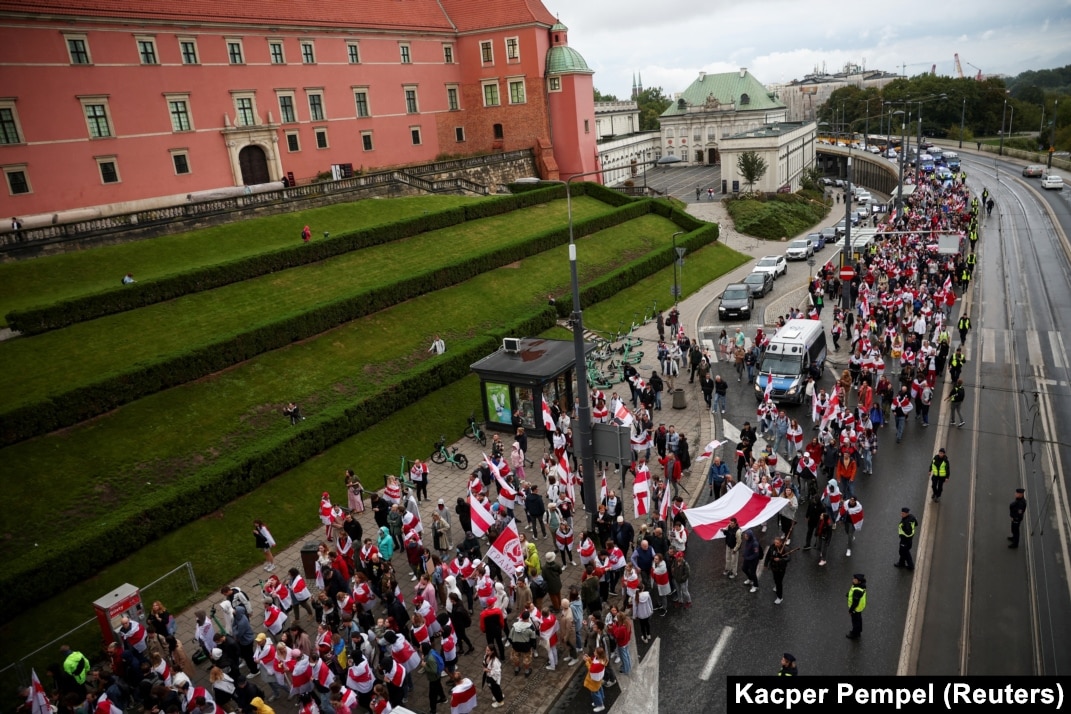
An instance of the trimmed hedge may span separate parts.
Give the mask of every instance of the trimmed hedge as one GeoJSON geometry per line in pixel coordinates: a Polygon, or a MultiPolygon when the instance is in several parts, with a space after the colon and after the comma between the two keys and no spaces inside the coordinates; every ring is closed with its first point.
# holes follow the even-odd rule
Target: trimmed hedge
{"type": "MultiPolygon", "coordinates": [[[[568,226],[548,230],[527,240],[490,251],[478,257],[465,259],[344,298],[308,311],[289,315],[261,327],[227,337],[210,344],[166,357],[154,363],[135,365],[128,370],[41,401],[0,413],[0,445],[8,445],[78,423],[150,394],[200,378],[261,354],[326,331],[340,325],[424,294],[465,281],[481,273],[568,243],[568,226]]],[[[602,215],[573,224],[575,236],[584,236],[631,220],[651,211],[651,202],[636,202],[602,215]]],[[[531,195],[527,200],[538,204],[540,197],[531,195]]]]}
{"type": "Polygon", "coordinates": [[[518,196],[503,196],[474,204],[344,233],[308,244],[296,245],[163,278],[62,301],[51,305],[10,312],[7,316],[9,327],[26,335],[33,335],[108,315],[123,312],[272,273],[321,261],[354,251],[399,240],[473,220],[494,216],[563,197],[565,191],[556,186],[518,196]]]}
{"type": "MultiPolygon", "coordinates": [[[[182,481],[178,487],[151,495],[156,499],[147,505],[144,501],[120,508],[91,532],[73,534],[62,546],[52,544],[6,563],[0,569],[0,590],[6,593],[9,606],[0,613],[0,618],[67,588],[71,582],[91,576],[100,568],[123,557],[162,534],[208,514],[289,469],[378,422],[387,415],[470,373],[470,365],[496,349],[505,335],[537,334],[554,325],[556,316],[568,313],[568,306],[560,304],[553,308],[547,305],[535,313],[504,326],[463,350],[451,351],[441,360],[419,366],[400,382],[350,404],[327,409],[295,433],[281,434],[273,443],[252,445],[231,455],[228,463],[219,463],[182,481]]],[[[582,301],[588,305],[612,295],[671,264],[675,254],[670,247],[639,259],[587,286],[582,293],[582,301]]],[[[655,201],[641,201],[583,223],[583,232],[574,224],[574,233],[585,235],[625,221],[611,219],[627,215],[626,221],[657,210],[655,201]]],[[[700,223],[701,227],[678,243],[693,250],[718,240],[718,226],[700,223]]],[[[553,229],[526,243],[546,242],[545,250],[568,242],[568,227],[553,229]]],[[[670,206],[669,215],[676,223],[689,217],[670,206]]],[[[504,254],[521,246],[493,251],[504,254]]]]}

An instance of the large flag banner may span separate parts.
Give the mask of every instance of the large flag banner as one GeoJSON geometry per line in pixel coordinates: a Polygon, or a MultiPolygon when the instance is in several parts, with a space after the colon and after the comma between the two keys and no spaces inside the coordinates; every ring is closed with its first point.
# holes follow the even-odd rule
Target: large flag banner
{"type": "Polygon", "coordinates": [[[52,710],[48,697],[35,671],[31,668],[31,687],[26,702],[31,705],[31,710],[32,714],[51,714],[52,710]]]}
{"type": "Polygon", "coordinates": [[[764,401],[769,401],[771,395],[773,390],[773,373],[771,372],[768,376],[766,385],[764,391],[764,395],[763,397],[764,401]]]}
{"type": "Polygon", "coordinates": [[[812,392],[811,409],[811,419],[812,423],[817,423],[819,418],[819,408],[818,391],[816,390],[812,392]]]}
{"type": "Polygon", "coordinates": [[[487,504],[471,497],[469,500],[470,506],[472,533],[478,537],[483,537],[494,522],[494,518],[487,504]]]}
{"type": "Polygon", "coordinates": [[[633,488],[634,513],[636,518],[646,517],[649,513],[650,485],[648,469],[644,468],[636,472],[633,488]]]}
{"type": "Polygon", "coordinates": [[[517,567],[525,565],[515,519],[511,519],[488,551],[488,557],[498,565],[503,573],[515,578],[517,567]]]}
{"type": "Polygon", "coordinates": [[[633,416],[630,410],[623,404],[621,404],[614,413],[614,420],[622,426],[630,426],[633,422],[633,416]]]}
{"type": "Polygon", "coordinates": [[[713,440],[705,447],[703,451],[695,460],[697,462],[712,458],[715,450],[723,444],[727,442],[713,440]]]}
{"type": "Polygon", "coordinates": [[[653,438],[650,431],[645,429],[640,434],[631,436],[630,441],[632,450],[638,452],[651,448],[653,442],[653,438]]]}
{"type": "Polygon", "coordinates": [[[746,484],[738,483],[719,499],[698,508],[687,509],[684,513],[693,531],[703,540],[711,540],[724,537],[722,530],[734,516],[743,530],[760,525],[773,517],[788,503],[787,499],[756,494],[746,484]]]}
{"type": "Polygon", "coordinates": [[[544,427],[547,432],[556,432],[557,428],[555,424],[548,404],[546,400],[543,400],[542,405],[542,418],[544,427]]]}

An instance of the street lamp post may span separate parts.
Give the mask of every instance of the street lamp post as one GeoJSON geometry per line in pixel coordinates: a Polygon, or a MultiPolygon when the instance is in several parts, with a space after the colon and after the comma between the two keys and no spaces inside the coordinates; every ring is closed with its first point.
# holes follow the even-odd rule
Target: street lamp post
{"type": "MultiPolygon", "coordinates": [[[[847,264],[849,251],[851,250],[851,228],[852,194],[851,190],[852,176],[852,150],[851,143],[849,143],[849,154],[847,158],[847,176],[845,198],[845,230],[844,243],[841,255],[841,266],[842,270],[847,264]]],[[[851,309],[851,294],[850,285],[842,285],[842,306],[846,311],[851,309]]]]}
{"type": "Polygon", "coordinates": [[[1054,102],[1054,111],[1052,116],[1049,146],[1047,164],[1047,168],[1051,169],[1052,165],[1052,159],[1054,150],[1055,132],[1055,125],[1057,113],[1058,100],[1054,102]]]}
{"type": "Polygon", "coordinates": [[[673,279],[674,281],[673,288],[674,305],[676,306],[679,302],[679,298],[681,293],[680,284],[678,280],[678,265],[683,259],[683,255],[686,249],[684,248],[677,248],[676,241],[676,237],[686,233],[683,231],[673,233],[672,238],[674,254],[673,279]]]}
{"type": "MultiPolygon", "coordinates": [[[[896,208],[897,212],[897,222],[901,219],[903,203],[904,160],[904,155],[906,148],[903,143],[906,141],[905,134],[906,125],[903,120],[906,113],[902,110],[896,110],[890,117],[890,129],[891,127],[891,116],[899,115],[901,118],[901,130],[902,138],[900,148],[898,166],[898,182],[896,208]]],[[[910,120],[910,113],[906,114],[909,123],[910,120]]]]}
{"type": "Polygon", "coordinates": [[[999,142],[999,147],[998,154],[1003,157],[1003,150],[1005,127],[1005,122],[1007,110],[1007,100],[1005,97],[1002,112],[1002,121],[999,142]]]}
{"type": "Polygon", "coordinates": [[[961,114],[961,121],[959,137],[959,148],[962,149],[963,145],[963,140],[965,120],[965,111],[966,97],[964,97],[962,101],[961,114]]]}
{"type": "Polygon", "coordinates": [[[869,97],[866,101],[866,117],[864,133],[864,149],[867,150],[869,149],[869,97]]]}

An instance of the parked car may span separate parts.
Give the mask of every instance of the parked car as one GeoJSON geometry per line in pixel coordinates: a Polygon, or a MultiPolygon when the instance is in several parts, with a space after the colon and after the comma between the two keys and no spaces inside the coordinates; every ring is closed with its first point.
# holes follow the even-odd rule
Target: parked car
{"type": "Polygon", "coordinates": [[[839,237],[839,235],[835,228],[831,226],[830,227],[826,227],[821,230],[821,234],[824,238],[826,243],[836,243],[839,237]]]}
{"type": "Polygon", "coordinates": [[[812,233],[807,235],[807,239],[811,242],[814,251],[818,251],[824,249],[825,245],[825,236],[821,232],[817,233],[812,233]]]}
{"type": "Polygon", "coordinates": [[[839,178],[834,180],[834,185],[837,187],[845,187],[847,182],[843,179],[839,179],[839,178]]]}
{"type": "Polygon", "coordinates": [[[1031,177],[1035,178],[1042,177],[1045,171],[1045,166],[1041,165],[1029,165],[1023,168],[1022,175],[1025,177],[1031,177]]]}
{"type": "Polygon", "coordinates": [[[751,317],[754,307],[754,299],[751,292],[751,287],[745,283],[729,284],[721,295],[721,300],[719,306],[719,318],[723,320],[735,317],[747,319],[751,317]]]}
{"type": "Polygon", "coordinates": [[[1047,174],[1041,178],[1041,187],[1045,189],[1058,190],[1062,190],[1064,184],[1064,180],[1060,175],[1054,174],[1047,174]]]}
{"type": "Polygon", "coordinates": [[[787,272],[787,262],[784,255],[778,255],[774,256],[765,256],[759,259],[753,271],[766,272],[770,272],[775,279],[783,275],[787,272]]]}
{"type": "Polygon", "coordinates": [[[790,242],[786,251],[786,259],[791,260],[804,260],[813,256],[814,248],[811,242],[808,238],[799,238],[790,242]]]}
{"type": "Polygon", "coordinates": [[[865,190],[860,190],[856,195],[856,200],[861,203],[865,204],[869,204],[872,200],[872,196],[869,191],[865,190]]]}
{"type": "Polygon", "coordinates": [[[773,289],[774,285],[774,279],[771,273],[758,271],[754,271],[746,277],[743,282],[748,285],[751,295],[755,297],[763,297],[773,289]]]}
{"type": "Polygon", "coordinates": [[[824,177],[820,179],[821,185],[826,186],[834,186],[834,180],[828,177],[824,177]]]}

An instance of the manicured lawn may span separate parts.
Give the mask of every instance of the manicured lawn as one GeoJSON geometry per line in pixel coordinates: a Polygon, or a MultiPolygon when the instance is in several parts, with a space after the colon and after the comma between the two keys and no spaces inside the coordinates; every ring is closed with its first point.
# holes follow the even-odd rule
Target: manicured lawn
{"type": "Polygon", "coordinates": [[[392,199],[371,199],[249,220],[168,236],[0,265],[0,326],[6,325],[6,316],[10,311],[54,303],[62,300],[115,288],[126,273],[133,273],[137,280],[150,280],[273,250],[299,243],[302,226],[310,225],[314,241],[328,231],[333,234],[393,222],[425,213],[440,211],[487,198],[433,195],[392,199]]]}
{"type": "Polygon", "coordinates": [[[819,199],[816,193],[810,199],[802,194],[780,194],[765,199],[755,198],[742,198],[726,201],[727,208],[737,230],[746,234],[770,240],[778,240],[784,237],[791,238],[813,227],[828,215],[830,207],[819,199]]]}
{"type": "MultiPolygon", "coordinates": [[[[240,460],[286,438],[292,428],[281,415],[281,408],[290,398],[299,402],[310,422],[328,407],[391,388],[408,368],[431,357],[427,350],[434,332],[442,335],[448,346],[460,346],[501,324],[532,313],[544,304],[546,294],[567,292],[567,247],[562,247],[479,276],[462,284],[409,301],[282,350],[276,350],[208,378],[149,396],[78,426],[3,449],[0,454],[9,478],[6,495],[24,508],[0,511],[0,558],[26,557],[32,543],[67,538],[123,505],[136,502],[140,494],[182,488],[183,477],[199,470],[240,460]],[[66,523],[63,529],[37,529],[33,525],[54,518],[66,523]]],[[[588,282],[666,245],[674,225],[665,218],[650,214],[578,241],[582,281],[588,282]]]]}
{"type": "MultiPolygon", "coordinates": [[[[299,540],[315,526],[317,497],[322,490],[340,491],[344,468],[355,468],[368,490],[382,486],[380,474],[396,471],[398,454],[423,455],[440,434],[459,437],[468,414],[479,405],[478,379],[470,376],[432,394],[364,432],[329,449],[303,465],[281,475],[250,494],[222,507],[217,513],[181,528],[84,582],[26,612],[0,627],[5,652],[0,657],[0,668],[22,653],[36,648],[92,616],[89,603],[125,581],[142,586],[185,561],[192,559],[201,590],[195,595],[178,585],[145,591],[147,600],[162,598],[173,611],[216,589],[219,585],[261,562],[259,553],[252,548],[247,525],[255,518],[265,518],[281,546],[299,540]]],[[[630,319],[661,296],[668,296],[673,270],[668,268],[609,299],[585,309],[585,321],[615,328],[619,319],[630,319]]],[[[749,258],[717,244],[688,255],[682,285],[685,296],[749,258]]],[[[558,272],[537,294],[556,289],[561,295],[567,284],[567,272],[558,264],[558,272]]],[[[71,642],[93,652],[93,630],[87,627],[88,639],[71,642]]],[[[33,664],[40,672],[55,656],[47,651],[33,664]]],[[[586,239],[578,243],[582,265],[587,252],[586,239]]],[[[567,339],[559,328],[545,334],[567,339]]],[[[392,329],[415,329],[397,323],[392,329]]],[[[15,684],[5,678],[1,684],[15,684]]]]}
{"type": "MultiPolygon", "coordinates": [[[[5,395],[5,409],[11,409],[127,372],[134,365],[155,363],[231,336],[391,282],[398,278],[486,252],[489,248],[518,242],[566,221],[565,201],[556,201],[345,254],[339,257],[83,323],[31,337],[0,343],[0,359],[6,367],[0,374],[0,392],[5,395]]],[[[573,201],[574,221],[610,212],[609,205],[585,196],[573,201]]]]}

